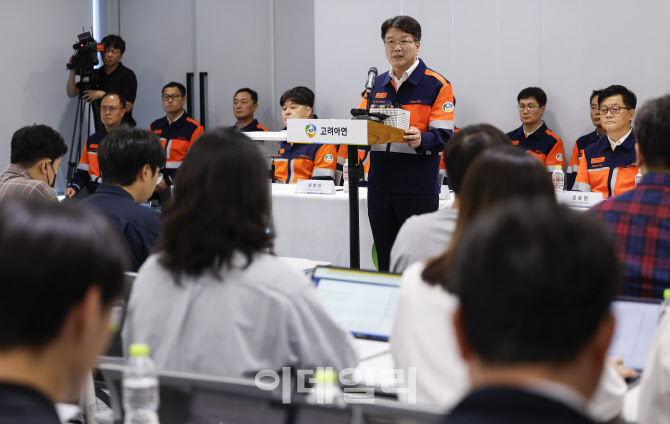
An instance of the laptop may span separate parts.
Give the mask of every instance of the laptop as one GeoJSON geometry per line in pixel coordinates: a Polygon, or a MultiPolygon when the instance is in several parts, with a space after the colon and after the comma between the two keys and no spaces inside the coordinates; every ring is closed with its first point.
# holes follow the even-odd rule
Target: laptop
{"type": "Polygon", "coordinates": [[[377,356],[389,351],[390,347],[388,343],[395,317],[396,306],[401,275],[371,271],[355,270],[343,268],[318,266],[314,271],[312,279],[317,288],[317,292],[326,308],[335,321],[351,333],[356,339],[356,346],[362,360],[377,356]]]}
{"type": "Polygon", "coordinates": [[[626,297],[619,297],[613,302],[611,307],[616,319],[616,326],[613,339],[608,352],[608,356],[617,356],[623,358],[624,365],[639,372],[643,370],[647,357],[648,352],[654,337],[658,324],[658,318],[661,300],[626,297]]]}

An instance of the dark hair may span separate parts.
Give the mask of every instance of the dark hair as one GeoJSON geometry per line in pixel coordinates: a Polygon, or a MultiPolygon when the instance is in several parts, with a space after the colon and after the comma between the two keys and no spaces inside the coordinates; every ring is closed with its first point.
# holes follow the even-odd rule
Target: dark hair
{"type": "Polygon", "coordinates": [[[119,49],[121,52],[121,54],[124,54],[126,48],[126,44],[124,40],[118,35],[111,34],[104,37],[101,42],[106,50],[110,47],[119,49]]]}
{"type": "Polygon", "coordinates": [[[123,109],[125,109],[127,101],[124,95],[120,93],[111,91],[104,94],[101,98],[101,103],[103,99],[109,96],[117,96],[119,100],[120,104],[123,109]]]}
{"type": "Polygon", "coordinates": [[[635,130],[640,151],[644,159],[647,168],[653,171],[664,171],[670,169],[670,143],[668,139],[670,132],[670,121],[668,118],[670,115],[670,94],[662,97],[650,100],[644,103],[635,116],[635,130]]]}
{"type": "Polygon", "coordinates": [[[314,104],[315,96],[312,90],[307,87],[299,86],[286,91],[282,95],[280,99],[280,106],[284,105],[286,101],[290,101],[299,105],[306,106],[313,108],[314,104]]]}
{"type": "Polygon", "coordinates": [[[550,362],[562,364],[574,359],[592,338],[607,315],[620,281],[620,269],[612,240],[600,224],[593,217],[543,199],[527,200],[518,199],[509,203],[500,205],[470,223],[455,249],[454,258],[449,272],[450,278],[458,287],[464,334],[468,343],[479,358],[487,364],[504,364],[550,362]]]}
{"type": "Polygon", "coordinates": [[[163,86],[161,93],[164,93],[165,89],[168,88],[176,88],[179,90],[182,97],[186,97],[186,89],[184,85],[180,83],[173,81],[172,81],[163,86]]]}
{"type": "Polygon", "coordinates": [[[235,251],[244,254],[249,265],[254,254],[272,247],[273,236],[266,231],[271,225],[270,189],[268,178],[267,164],[256,144],[237,130],[219,128],[205,133],[191,148],[180,169],[174,187],[174,202],[166,208],[158,244],[162,264],[169,269],[178,281],[180,273],[196,275],[209,271],[220,278],[219,268],[223,265],[231,265],[235,251]]]}
{"type": "Polygon", "coordinates": [[[108,133],[100,143],[97,154],[102,178],[105,183],[126,186],[132,185],[135,181],[138,174],[145,165],[149,164],[153,172],[165,165],[165,151],[157,135],[147,130],[121,125],[108,133]]]}
{"type": "Polygon", "coordinates": [[[603,90],[601,89],[597,90],[593,90],[593,91],[590,96],[589,100],[589,104],[591,104],[591,103],[595,97],[600,96],[603,90]]]}
{"type": "Polygon", "coordinates": [[[239,93],[241,92],[245,92],[250,94],[253,104],[257,104],[258,102],[258,93],[252,89],[248,88],[245,87],[237,90],[234,95],[235,96],[239,93]]]}
{"type": "Polygon", "coordinates": [[[525,99],[533,97],[538,103],[540,107],[545,106],[547,102],[547,97],[545,92],[541,88],[537,87],[527,87],[520,91],[517,97],[517,102],[519,102],[523,99],[525,99]]]}
{"type": "Polygon", "coordinates": [[[414,39],[414,41],[421,41],[421,26],[418,21],[409,16],[401,15],[393,18],[388,19],[384,21],[381,27],[381,36],[382,40],[385,40],[385,36],[388,30],[393,27],[397,28],[411,35],[414,39]]]}
{"type": "Polygon", "coordinates": [[[46,158],[54,160],[64,155],[68,149],[63,138],[57,131],[46,125],[35,125],[22,127],[14,133],[11,142],[11,150],[10,159],[11,163],[23,165],[25,167],[31,167],[40,160],[46,158]]]}
{"type": "Polygon", "coordinates": [[[637,99],[636,95],[625,87],[621,85],[611,85],[601,91],[598,102],[599,102],[599,106],[601,105],[603,100],[616,95],[622,95],[624,106],[636,109],[637,99]]]}
{"type": "Polygon", "coordinates": [[[460,191],[461,183],[468,168],[473,161],[482,151],[488,147],[499,145],[511,144],[508,136],[497,128],[489,124],[478,124],[469,126],[456,133],[445,145],[444,152],[444,162],[450,187],[457,195],[460,191]]]}
{"type": "Polygon", "coordinates": [[[15,199],[1,202],[0,211],[0,268],[2,275],[2,295],[0,301],[0,350],[18,346],[39,348],[47,344],[58,335],[71,308],[81,301],[91,286],[100,286],[103,306],[108,307],[122,291],[123,273],[127,266],[126,250],[115,229],[97,212],[76,204],[63,204],[15,199]]]}
{"type": "Polygon", "coordinates": [[[541,197],[555,203],[555,196],[550,174],[537,159],[515,146],[509,145],[491,147],[484,150],[467,169],[459,195],[459,211],[456,226],[449,247],[444,253],[428,262],[422,274],[423,279],[430,284],[441,284],[447,291],[455,293],[457,288],[448,278],[448,271],[453,258],[454,246],[457,246],[467,224],[476,217],[495,205],[516,197],[524,198],[541,197]]]}

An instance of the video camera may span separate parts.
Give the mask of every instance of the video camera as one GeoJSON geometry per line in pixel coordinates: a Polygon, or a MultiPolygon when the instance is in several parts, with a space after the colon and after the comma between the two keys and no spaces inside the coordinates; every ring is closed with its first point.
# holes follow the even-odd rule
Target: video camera
{"type": "MultiPolygon", "coordinates": [[[[104,51],[104,44],[98,44],[89,31],[78,35],[78,42],[73,45],[75,52],[70,63],[66,65],[67,70],[75,69],[75,74],[82,76],[81,80],[78,84],[90,86],[94,83],[91,78],[94,74],[94,68],[99,62],[97,53],[104,51]]],[[[83,87],[79,87],[81,91],[83,87]]]]}

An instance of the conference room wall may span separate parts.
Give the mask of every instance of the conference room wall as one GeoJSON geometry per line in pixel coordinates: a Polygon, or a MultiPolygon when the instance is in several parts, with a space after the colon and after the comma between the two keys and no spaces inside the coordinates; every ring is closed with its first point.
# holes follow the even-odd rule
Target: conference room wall
{"type": "Polygon", "coordinates": [[[293,0],[289,2],[273,0],[251,0],[242,2],[233,0],[144,0],[140,2],[131,0],[120,0],[120,32],[128,44],[128,49],[124,57],[124,63],[136,72],[138,79],[138,94],[134,114],[139,126],[146,126],[163,114],[159,97],[161,88],[168,81],[174,80],[185,83],[185,72],[195,72],[194,117],[200,118],[198,95],[198,72],[208,72],[208,107],[207,126],[231,125],[236,122],[232,111],[232,99],[236,90],[242,87],[251,87],[259,93],[259,107],[256,116],[262,124],[275,131],[283,126],[278,102],[281,93],[292,86],[303,85],[314,88],[314,61],[313,20],[314,12],[312,0],[293,0]]]}
{"type": "Polygon", "coordinates": [[[549,98],[544,120],[563,139],[568,159],[577,137],[593,129],[589,116],[588,98],[592,90],[616,83],[625,85],[638,95],[639,102],[668,93],[670,61],[665,40],[670,39],[670,28],[666,22],[670,12],[670,2],[659,0],[632,2],[625,0],[541,0],[479,0],[475,1],[441,0],[370,0],[363,2],[352,0],[331,1],[315,0],[315,68],[317,97],[322,99],[321,115],[346,119],[350,109],[358,104],[368,68],[375,65],[381,73],[389,69],[381,41],[380,26],[385,19],[400,14],[411,15],[421,22],[423,32],[420,55],[428,65],[452,82],[457,99],[456,124],[461,126],[488,121],[508,132],[520,125],[515,97],[522,88],[533,85],[542,86],[549,98]]]}
{"type": "MultiPolygon", "coordinates": [[[[3,41],[0,45],[0,55],[3,59],[3,68],[2,73],[5,84],[2,89],[3,104],[1,108],[2,120],[0,127],[0,167],[5,168],[10,162],[10,146],[12,134],[20,127],[37,123],[49,125],[61,133],[69,145],[73,127],[76,104],[76,99],[67,99],[65,89],[68,73],[65,66],[72,51],[72,46],[77,40],[76,35],[81,32],[82,27],[90,28],[92,19],[91,2],[83,2],[79,0],[61,0],[55,8],[52,0],[25,0],[3,3],[2,23],[0,27],[0,37],[3,41]]],[[[62,163],[56,183],[57,189],[63,190],[67,168],[67,157],[62,163]]]]}

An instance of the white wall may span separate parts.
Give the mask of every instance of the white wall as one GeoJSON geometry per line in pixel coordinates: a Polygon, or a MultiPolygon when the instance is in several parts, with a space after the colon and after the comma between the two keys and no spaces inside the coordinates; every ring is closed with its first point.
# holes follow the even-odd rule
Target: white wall
{"type": "Polygon", "coordinates": [[[120,33],[128,45],[122,62],[136,72],[138,80],[138,96],[133,115],[140,126],[148,126],[150,122],[163,114],[159,97],[162,85],[172,80],[185,83],[185,72],[195,72],[194,115],[199,119],[198,72],[208,72],[208,105],[207,128],[222,125],[233,125],[235,120],[232,110],[232,99],[236,90],[242,87],[250,87],[259,93],[259,108],[255,117],[268,128],[278,130],[282,125],[278,99],[285,90],[296,85],[305,85],[314,89],[314,61],[313,20],[314,12],[312,0],[249,0],[242,2],[235,0],[119,0],[120,33]]]}
{"type": "Polygon", "coordinates": [[[669,84],[670,56],[668,52],[670,2],[659,0],[632,2],[625,0],[541,0],[398,0],[340,1],[315,0],[315,59],[317,97],[329,100],[320,107],[324,115],[347,118],[349,109],[358,103],[368,67],[375,66],[381,71],[388,70],[380,34],[380,26],[385,19],[400,14],[409,14],[421,22],[423,32],[420,55],[431,68],[444,75],[453,85],[457,99],[456,122],[459,126],[488,121],[507,132],[519,126],[516,96],[523,87],[534,85],[542,86],[549,98],[544,120],[564,141],[568,157],[577,137],[592,129],[589,116],[588,98],[592,90],[616,83],[625,85],[638,95],[639,102],[670,92],[669,84]]]}
{"type": "MultiPolygon", "coordinates": [[[[5,82],[2,92],[3,103],[0,130],[0,166],[3,170],[10,162],[10,144],[13,133],[20,127],[37,123],[51,126],[62,134],[69,146],[73,129],[76,100],[66,98],[65,86],[69,73],[64,67],[73,51],[72,47],[83,26],[89,31],[92,24],[91,1],[71,0],[60,0],[57,7],[53,7],[53,2],[49,0],[25,0],[3,4],[2,21],[0,28],[0,38],[4,40],[0,47],[0,55],[3,59],[2,75],[5,82]]],[[[63,190],[67,166],[67,154],[60,169],[56,188],[63,190]]]]}

